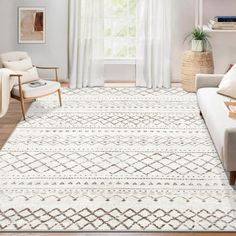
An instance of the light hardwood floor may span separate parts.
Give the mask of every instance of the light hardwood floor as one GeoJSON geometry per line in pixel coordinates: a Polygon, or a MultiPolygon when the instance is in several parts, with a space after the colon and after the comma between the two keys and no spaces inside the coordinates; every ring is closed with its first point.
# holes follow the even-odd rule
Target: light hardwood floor
{"type": "MultiPolygon", "coordinates": [[[[14,232],[10,233],[6,233],[0,232],[0,236],[219,236],[236,236],[236,233],[173,233],[175,232],[169,233],[18,233],[14,232]]],[[[0,148],[2,147],[8,138],[14,130],[18,122],[22,119],[22,115],[19,102],[15,100],[11,100],[11,102],[9,110],[5,117],[0,119],[0,148]]],[[[28,109],[30,105],[30,103],[26,103],[26,109],[28,109]]]]}
{"type": "MultiPolygon", "coordinates": [[[[8,138],[14,130],[17,124],[22,118],[22,114],[20,106],[20,102],[13,99],[11,99],[11,101],[8,112],[4,117],[0,119],[0,148],[2,148],[2,147],[7,140],[8,138]]],[[[25,105],[27,111],[31,103],[30,102],[26,102],[25,105]]]]}

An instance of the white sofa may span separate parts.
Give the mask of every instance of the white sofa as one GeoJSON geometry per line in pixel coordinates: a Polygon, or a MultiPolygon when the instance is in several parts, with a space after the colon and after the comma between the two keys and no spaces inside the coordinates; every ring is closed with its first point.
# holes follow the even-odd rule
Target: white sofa
{"type": "Polygon", "coordinates": [[[223,78],[223,75],[209,75],[197,74],[196,79],[197,97],[199,106],[203,117],[210,133],[213,141],[215,145],[217,151],[221,159],[226,171],[229,172],[229,179],[230,185],[234,185],[236,180],[236,119],[228,116],[224,103],[225,101],[229,101],[231,99],[229,97],[223,96],[217,93],[218,86],[223,78]]]}

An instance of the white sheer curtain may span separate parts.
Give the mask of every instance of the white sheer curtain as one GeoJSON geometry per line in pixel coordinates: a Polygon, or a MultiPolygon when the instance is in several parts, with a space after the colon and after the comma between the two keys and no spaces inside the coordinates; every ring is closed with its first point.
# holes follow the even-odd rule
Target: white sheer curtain
{"type": "Polygon", "coordinates": [[[137,44],[136,85],[139,86],[151,88],[160,88],[164,87],[166,88],[170,87],[171,81],[171,64],[170,62],[171,54],[171,2],[172,0],[138,0],[137,19],[137,44]]]}
{"type": "Polygon", "coordinates": [[[70,88],[79,88],[91,86],[104,86],[104,17],[104,0],[69,0],[69,66],[70,88]]]}

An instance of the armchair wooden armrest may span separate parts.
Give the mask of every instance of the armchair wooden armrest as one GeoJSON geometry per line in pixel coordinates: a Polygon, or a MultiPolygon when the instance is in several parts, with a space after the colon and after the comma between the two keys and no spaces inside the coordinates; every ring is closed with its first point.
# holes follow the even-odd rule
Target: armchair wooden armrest
{"type": "Polygon", "coordinates": [[[58,82],[59,81],[58,76],[58,71],[59,67],[48,67],[38,66],[34,65],[34,67],[38,68],[36,69],[49,70],[55,70],[55,80],[58,82]]]}
{"type": "Polygon", "coordinates": [[[10,74],[10,77],[22,77],[24,75],[18,74],[10,74]]]}
{"type": "Polygon", "coordinates": [[[10,77],[18,77],[18,82],[20,93],[22,89],[21,90],[22,86],[21,77],[24,75],[18,74],[10,74],[10,77]]]}
{"type": "MultiPolygon", "coordinates": [[[[11,74],[10,77],[18,77],[18,82],[19,90],[19,94],[21,102],[22,104],[23,98],[22,86],[21,77],[24,75],[18,74],[11,74]]],[[[13,97],[15,97],[14,95],[13,97]]],[[[25,116],[24,117],[25,119],[25,116]]]]}
{"type": "Polygon", "coordinates": [[[38,69],[49,69],[47,70],[54,69],[59,69],[59,67],[52,67],[38,66],[34,66],[38,69]]]}

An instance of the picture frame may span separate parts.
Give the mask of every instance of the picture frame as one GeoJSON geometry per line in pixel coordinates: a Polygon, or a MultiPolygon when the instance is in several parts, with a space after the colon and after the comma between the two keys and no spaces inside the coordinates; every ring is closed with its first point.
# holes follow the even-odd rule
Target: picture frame
{"type": "Polygon", "coordinates": [[[19,7],[18,10],[18,43],[23,44],[31,44],[29,43],[36,44],[42,44],[46,42],[46,8],[44,7],[19,7]]]}

